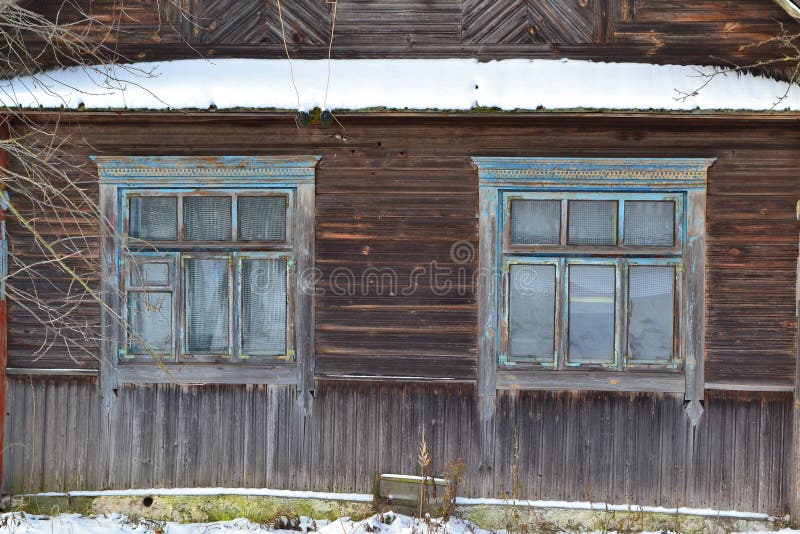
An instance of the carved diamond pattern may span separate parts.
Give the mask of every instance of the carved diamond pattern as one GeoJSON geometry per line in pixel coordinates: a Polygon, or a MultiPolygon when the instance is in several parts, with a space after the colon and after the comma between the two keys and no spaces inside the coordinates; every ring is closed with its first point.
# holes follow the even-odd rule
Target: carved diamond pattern
{"type": "Polygon", "coordinates": [[[577,44],[590,43],[594,40],[595,0],[464,0],[462,7],[462,41],[466,44],[577,44]]]}
{"type": "Polygon", "coordinates": [[[230,45],[283,44],[280,18],[282,17],[286,40],[290,48],[300,45],[324,45],[329,41],[331,21],[330,4],[322,0],[297,0],[280,2],[280,13],[277,0],[194,0],[191,11],[193,23],[189,25],[187,38],[192,42],[209,45],[230,45]]]}

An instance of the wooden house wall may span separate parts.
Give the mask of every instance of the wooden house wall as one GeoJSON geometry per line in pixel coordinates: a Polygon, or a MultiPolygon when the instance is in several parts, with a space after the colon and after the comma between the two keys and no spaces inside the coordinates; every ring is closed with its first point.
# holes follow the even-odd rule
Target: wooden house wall
{"type": "Polygon", "coordinates": [[[425,385],[377,383],[325,383],[318,386],[306,449],[297,421],[294,388],[286,386],[188,386],[120,387],[111,425],[113,439],[108,461],[98,448],[100,437],[100,400],[93,379],[11,377],[9,384],[3,493],[135,487],[260,487],[370,493],[376,473],[418,473],[417,452],[424,431],[436,473],[444,470],[446,463],[462,457],[467,466],[462,496],[517,496],[522,499],[572,500],[757,511],[782,516],[787,509],[791,395],[782,393],[718,393],[709,395],[701,424],[693,431],[684,413],[682,397],[673,395],[559,392],[504,392],[498,397],[497,440],[488,489],[481,488],[474,388],[469,385],[425,385]]]}
{"type": "MultiPolygon", "coordinates": [[[[120,386],[111,417],[111,443],[107,456],[98,452],[100,401],[94,379],[25,376],[24,369],[97,369],[92,353],[68,352],[54,345],[37,360],[31,355],[47,334],[21,308],[9,305],[9,368],[5,448],[4,491],[22,491],[135,486],[258,486],[368,492],[375,472],[415,472],[414,451],[423,426],[438,464],[462,455],[472,468],[466,494],[500,496],[509,488],[515,441],[520,443],[519,466],[527,498],[588,499],[624,502],[748,509],[772,513],[785,509],[791,393],[719,393],[712,388],[792,389],[796,358],[795,273],[798,249],[795,203],[800,193],[797,119],[792,116],[546,114],[504,115],[340,115],[344,128],[296,127],[290,115],[201,113],[175,114],[72,113],[60,116],[59,134],[71,140],[65,167],[95,195],[89,154],[152,155],[319,154],[316,197],[316,261],[324,293],[316,298],[316,391],[311,426],[301,431],[291,386],[120,386]],[[453,242],[477,243],[477,172],[469,160],[472,155],[579,157],[717,157],[709,172],[706,315],[706,413],[695,431],[689,427],[679,396],[661,395],[552,392],[499,392],[491,486],[482,487],[475,469],[479,462],[475,398],[477,312],[471,279],[476,261],[456,262],[450,257],[453,242]],[[433,265],[451,268],[451,290],[441,295],[429,277],[420,277],[414,293],[380,294],[360,276],[367,268],[390,268],[409,278],[415,267],[433,265]],[[356,273],[355,285],[341,295],[327,283],[339,269],[356,273]],[[354,374],[404,378],[404,383],[332,380],[354,374]],[[407,383],[416,379],[446,378],[459,384],[407,383]]],[[[12,246],[35,256],[35,247],[22,229],[10,225],[12,246]]],[[[83,313],[90,323],[98,317],[96,306],[86,303],[83,313]]],[[[89,236],[97,233],[89,217],[81,228],[89,236]]],[[[56,115],[40,114],[40,120],[56,120],[56,115]]]]}
{"type": "MultiPolygon", "coordinates": [[[[316,372],[319,377],[354,374],[474,380],[476,371],[476,308],[474,285],[475,257],[461,263],[452,258],[451,249],[457,243],[477,244],[477,172],[470,162],[471,155],[614,157],[717,157],[709,172],[707,220],[706,379],[713,383],[765,383],[790,388],[794,381],[796,353],[795,285],[797,253],[796,199],[800,197],[798,134],[793,118],[670,116],[582,116],[563,114],[458,117],[342,115],[343,128],[297,128],[290,116],[206,114],[185,115],[151,114],[76,114],[62,117],[59,132],[72,143],[66,163],[73,178],[87,183],[90,199],[96,194],[88,154],[155,155],[322,154],[316,178],[316,265],[320,270],[316,303],[316,372]],[[376,283],[385,268],[397,274],[394,285],[376,283]]],[[[31,315],[12,302],[9,308],[9,368],[97,368],[97,354],[89,342],[86,351],[63,348],[31,315]],[[47,349],[32,356],[40,345],[47,349]]],[[[11,224],[11,251],[31,259],[40,254],[29,233],[11,224]]],[[[98,306],[87,300],[79,315],[97,327],[98,306]]],[[[72,231],[98,235],[89,216],[72,231]]],[[[44,220],[39,231],[53,238],[64,231],[44,220]]],[[[96,248],[92,245],[78,266],[97,265],[96,248]]],[[[31,289],[25,274],[13,277],[10,283],[31,289]]],[[[70,282],[54,270],[48,281],[56,285],[70,282]]],[[[45,297],[52,286],[39,281],[38,287],[45,297]]]]}
{"type": "MultiPolygon", "coordinates": [[[[742,46],[762,42],[779,32],[781,23],[791,30],[798,26],[771,0],[678,0],[338,0],[332,53],[337,58],[372,57],[478,57],[485,60],[508,57],[579,58],[599,60],[689,64],[717,64],[723,60],[749,65],[776,51],[771,47],[742,46]]],[[[156,3],[150,0],[128,0],[123,7],[113,0],[69,2],[65,9],[59,0],[37,3],[33,8],[64,21],[82,21],[84,17],[68,6],[79,3],[98,22],[83,29],[81,24],[75,27],[111,44],[130,61],[207,57],[286,57],[280,21],[282,17],[287,46],[294,57],[326,59],[331,37],[333,2],[298,0],[280,3],[262,0],[168,0],[156,3]]]]}

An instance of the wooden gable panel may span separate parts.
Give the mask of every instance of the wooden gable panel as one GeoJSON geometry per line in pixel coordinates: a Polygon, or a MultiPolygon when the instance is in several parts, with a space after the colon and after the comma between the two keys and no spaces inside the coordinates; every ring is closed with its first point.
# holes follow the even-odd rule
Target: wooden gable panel
{"type": "Polygon", "coordinates": [[[192,0],[192,5],[184,23],[184,33],[188,41],[208,45],[238,45],[283,44],[284,38],[290,47],[298,45],[324,45],[329,42],[331,22],[330,5],[323,0],[299,0],[288,2],[265,2],[261,0],[192,0]]]}
{"type": "Polygon", "coordinates": [[[334,46],[340,49],[361,46],[377,49],[386,49],[390,47],[400,47],[410,49],[429,46],[458,44],[460,38],[461,0],[338,0],[334,42],[334,46]]]}
{"type": "Polygon", "coordinates": [[[601,0],[465,0],[463,4],[462,21],[462,41],[467,44],[585,44],[595,41],[595,23],[601,11],[601,0]]]}

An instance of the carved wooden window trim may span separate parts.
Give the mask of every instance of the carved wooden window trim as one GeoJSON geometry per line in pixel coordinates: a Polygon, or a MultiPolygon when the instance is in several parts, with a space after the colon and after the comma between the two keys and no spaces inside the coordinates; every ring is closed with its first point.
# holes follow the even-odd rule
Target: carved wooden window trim
{"type": "MultiPolygon", "coordinates": [[[[705,250],[705,215],[707,170],[714,159],[605,159],[490,157],[473,157],[479,173],[480,197],[480,273],[478,285],[479,319],[479,358],[478,389],[481,396],[493,396],[497,389],[525,388],[532,389],[573,389],[627,391],[651,391],[683,393],[687,401],[698,401],[703,397],[705,250]],[[590,248],[572,255],[553,254],[552,249],[564,253],[565,247],[516,247],[510,245],[506,234],[509,198],[536,198],[537,193],[543,198],[652,198],[661,194],[680,199],[682,241],[679,249],[659,251],[653,261],[681,263],[682,276],[679,288],[681,323],[679,342],[682,371],[626,368],[621,360],[611,369],[586,366],[571,368],[562,365],[549,370],[536,363],[511,365],[503,357],[506,335],[504,288],[505,270],[514,261],[522,262],[556,260],[563,262],[565,257],[603,258],[624,262],[648,252],[631,250],[627,256],[611,246],[607,251],[590,248]]],[[[689,407],[698,417],[702,407],[696,402],[689,407]]]]}
{"type": "MultiPolygon", "coordinates": [[[[189,383],[296,384],[306,391],[313,389],[314,344],[313,296],[312,277],[297,274],[314,272],[314,181],[317,156],[280,157],[228,157],[92,157],[97,164],[100,181],[100,207],[104,220],[101,226],[102,292],[104,303],[102,312],[101,377],[105,389],[115,388],[117,383],[189,383]],[[120,320],[125,318],[127,292],[142,290],[136,283],[126,287],[131,259],[167,263],[172,291],[180,293],[180,263],[187,258],[224,255],[229,260],[232,279],[236,281],[239,263],[247,259],[287,261],[287,337],[285,354],[272,357],[249,357],[242,348],[237,304],[240,284],[229,284],[231,301],[229,313],[230,349],[227,355],[189,356],[180,337],[182,314],[176,310],[173,325],[173,349],[157,362],[143,353],[130,359],[127,349],[126,333],[120,320]],[[226,241],[193,242],[182,238],[179,216],[177,239],[148,243],[129,237],[129,199],[162,196],[176,197],[179,207],[185,198],[210,195],[232,198],[231,237],[226,241]],[[279,242],[256,242],[237,239],[236,204],[241,197],[278,195],[287,198],[286,238],[279,242]]],[[[173,307],[183,307],[182,298],[173,297],[173,307]]]]}

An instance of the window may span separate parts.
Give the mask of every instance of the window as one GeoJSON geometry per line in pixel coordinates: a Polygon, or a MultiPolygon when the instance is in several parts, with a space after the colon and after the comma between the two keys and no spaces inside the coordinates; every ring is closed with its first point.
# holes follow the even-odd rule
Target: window
{"type": "Polygon", "coordinates": [[[597,367],[625,370],[645,368],[680,369],[681,363],[677,340],[681,319],[679,301],[683,267],[683,194],[602,193],[572,193],[565,191],[520,192],[511,191],[503,194],[504,209],[502,219],[505,226],[502,270],[505,275],[501,304],[502,318],[508,332],[500,349],[500,363],[531,362],[549,369],[597,367]]]}
{"type": "Polygon", "coordinates": [[[291,334],[292,294],[286,290],[293,285],[295,260],[290,222],[294,220],[294,196],[291,189],[262,188],[258,189],[201,189],[161,191],[157,189],[121,189],[120,194],[123,233],[121,237],[121,286],[125,295],[124,317],[127,327],[120,357],[127,359],[154,357],[163,360],[220,361],[271,357],[290,361],[295,353],[291,334]]]}
{"type": "Polygon", "coordinates": [[[103,343],[103,356],[113,363],[117,380],[136,382],[167,381],[257,383],[288,383],[313,384],[313,291],[308,274],[313,272],[314,198],[314,170],[318,157],[232,157],[210,158],[156,157],[98,157],[101,207],[108,220],[108,230],[103,234],[101,255],[114,259],[103,263],[103,326],[110,340],[103,343]]]}
{"type": "Polygon", "coordinates": [[[483,395],[493,395],[496,388],[519,388],[669,391],[685,393],[688,401],[702,398],[705,202],[706,172],[713,160],[689,159],[572,159],[475,157],[480,179],[481,217],[481,271],[478,283],[480,344],[478,385],[483,395]]]}

